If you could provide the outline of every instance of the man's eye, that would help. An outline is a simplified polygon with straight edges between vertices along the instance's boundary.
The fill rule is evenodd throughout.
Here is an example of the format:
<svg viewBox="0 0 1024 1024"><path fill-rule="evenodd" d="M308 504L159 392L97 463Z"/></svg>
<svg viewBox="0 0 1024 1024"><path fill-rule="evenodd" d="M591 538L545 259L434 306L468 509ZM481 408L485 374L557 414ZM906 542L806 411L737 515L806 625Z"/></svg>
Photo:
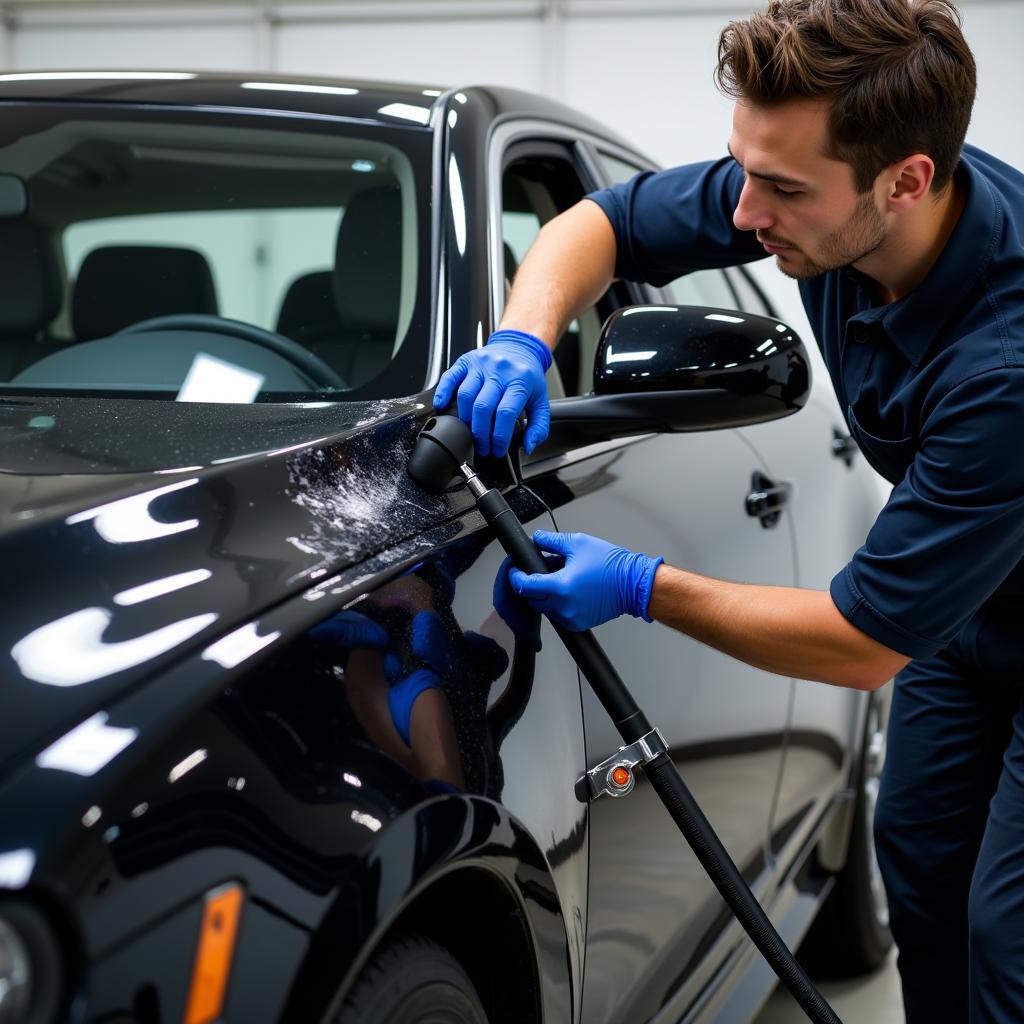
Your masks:
<svg viewBox="0 0 1024 1024"><path fill-rule="evenodd" d="M782 189L777 186L774 186L773 190L775 194L783 197L790 198L797 196L801 194L799 191L787 191Z"/></svg>

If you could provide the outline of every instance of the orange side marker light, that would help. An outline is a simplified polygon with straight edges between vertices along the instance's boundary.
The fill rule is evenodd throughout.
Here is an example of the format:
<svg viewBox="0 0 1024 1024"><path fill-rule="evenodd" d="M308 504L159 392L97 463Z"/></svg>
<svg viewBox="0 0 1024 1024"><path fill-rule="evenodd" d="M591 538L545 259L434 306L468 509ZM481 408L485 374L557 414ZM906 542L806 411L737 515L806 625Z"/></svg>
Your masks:
<svg viewBox="0 0 1024 1024"><path fill-rule="evenodd" d="M614 768L612 775L612 780L615 785L621 788L626 786L630 780L630 773L628 769L622 766Z"/></svg>
<svg viewBox="0 0 1024 1024"><path fill-rule="evenodd" d="M236 883L230 883L207 892L184 1024L209 1024L221 1017L232 960L243 899L243 888Z"/></svg>

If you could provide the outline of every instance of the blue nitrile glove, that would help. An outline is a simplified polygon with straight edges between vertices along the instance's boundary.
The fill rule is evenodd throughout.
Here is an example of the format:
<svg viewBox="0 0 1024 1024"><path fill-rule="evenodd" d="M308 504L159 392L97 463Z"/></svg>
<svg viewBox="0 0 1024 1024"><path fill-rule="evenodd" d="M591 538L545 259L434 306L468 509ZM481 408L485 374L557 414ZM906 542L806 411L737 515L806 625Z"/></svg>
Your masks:
<svg viewBox="0 0 1024 1024"><path fill-rule="evenodd" d="M526 332L504 329L492 334L483 348L460 356L441 378L434 395L433 404L435 409L447 408L457 391L458 416L471 427L478 453L484 456L491 454L501 457L507 453L516 421L522 411L526 410L528 424L523 443L528 455L547 437L550 425L550 412L544 375L551 364L551 351L542 340Z"/></svg>
<svg viewBox="0 0 1024 1024"><path fill-rule="evenodd" d="M411 712L416 699L426 690L440 687L440 678L428 668L419 668L391 686L388 692L388 703L393 723L406 746L411 746L410 728Z"/></svg>
<svg viewBox="0 0 1024 1024"><path fill-rule="evenodd" d="M343 667L347 666L348 655L355 649L376 649L381 651L384 657L385 674L390 681L401 673L401 660L385 627L359 612L350 609L345 610L318 624L310 630L309 635L316 643L331 650L337 657Z"/></svg>
<svg viewBox="0 0 1024 1024"><path fill-rule="evenodd" d="M493 587L493 604L496 611L517 638L535 653L541 651L541 616L529 603L518 596L513 588L509 579L509 573L512 567L511 557L506 557L499 568Z"/></svg>
<svg viewBox="0 0 1024 1024"><path fill-rule="evenodd" d="M471 631L450 632L436 613L424 610L414 617L411 629L411 648L416 657L447 681L485 677L489 682L499 677L507 669L508 657L499 645L489 638Z"/></svg>
<svg viewBox="0 0 1024 1024"><path fill-rule="evenodd" d="M385 648L390 644L390 640L387 630L381 625L359 612L349 609L338 613L316 625L309 631L309 635L317 642L347 648Z"/></svg>
<svg viewBox="0 0 1024 1024"><path fill-rule="evenodd" d="M529 575L514 567L508 576L515 591L536 609L546 614L558 624L572 631L580 631L591 628L626 613L650 621L647 611L656 570L663 560L636 553L583 533L554 533L537 530L532 537L540 550L563 556L565 565L554 573Z"/></svg>

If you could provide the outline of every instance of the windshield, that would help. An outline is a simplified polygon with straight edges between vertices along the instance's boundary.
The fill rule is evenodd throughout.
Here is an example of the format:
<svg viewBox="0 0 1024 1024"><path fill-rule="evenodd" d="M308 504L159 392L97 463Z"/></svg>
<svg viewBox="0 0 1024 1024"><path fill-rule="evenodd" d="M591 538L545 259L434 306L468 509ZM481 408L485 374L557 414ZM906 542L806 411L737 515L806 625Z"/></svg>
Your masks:
<svg viewBox="0 0 1024 1024"><path fill-rule="evenodd" d="M111 104L75 105L4 103L0 131L0 392L81 395L230 402L373 399L415 394L424 386L429 357L429 130L358 124L340 119L253 112L210 112Z"/></svg>

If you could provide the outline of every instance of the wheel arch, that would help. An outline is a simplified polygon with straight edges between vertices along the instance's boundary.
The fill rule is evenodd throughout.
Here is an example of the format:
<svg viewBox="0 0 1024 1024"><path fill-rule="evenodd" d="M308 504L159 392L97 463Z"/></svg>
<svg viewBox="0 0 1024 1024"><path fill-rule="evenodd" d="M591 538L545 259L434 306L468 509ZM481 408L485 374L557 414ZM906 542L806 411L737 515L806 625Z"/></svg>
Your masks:
<svg viewBox="0 0 1024 1024"><path fill-rule="evenodd" d="M453 795L433 799L389 821L349 867L310 941L309 949L294 979L282 1020L288 1021L329 1020L376 951L397 934L407 931L427 936L447 947L469 974L494 1024L538 1024L545 1019L573 1019L573 998L566 924L554 881L538 844L523 826L500 805L482 798Z"/></svg>

